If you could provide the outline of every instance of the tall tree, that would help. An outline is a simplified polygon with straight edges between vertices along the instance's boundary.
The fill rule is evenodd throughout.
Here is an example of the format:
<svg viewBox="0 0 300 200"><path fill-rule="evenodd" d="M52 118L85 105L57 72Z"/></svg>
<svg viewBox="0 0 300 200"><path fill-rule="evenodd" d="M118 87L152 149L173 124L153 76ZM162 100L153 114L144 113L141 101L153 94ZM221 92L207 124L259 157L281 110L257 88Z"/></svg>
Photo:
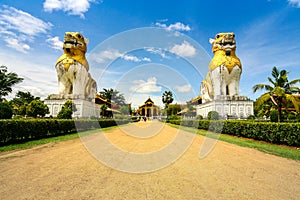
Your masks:
<svg viewBox="0 0 300 200"><path fill-rule="evenodd" d="M270 100L274 103L277 108L278 112L278 122L281 122L281 114L282 109L288 102L292 102L297 112L299 112L299 102L296 97L291 94L294 92L299 92L299 88L295 84L300 83L300 79L296 79L291 81L288 81L288 72L285 70L278 70L277 67L273 67L272 72L272 76L273 78L268 77L268 82L269 80L270 84L258 84L253 86L253 91L255 92L259 90L266 90L266 93L265 93L258 98L256 102L257 106L261 106L262 105L266 102Z"/></svg>
<svg viewBox="0 0 300 200"><path fill-rule="evenodd" d="M106 112L108 108L109 107L105 104L103 104L102 106L101 104L100 111L100 115L104 117L108 116L107 115L107 112Z"/></svg>
<svg viewBox="0 0 300 200"><path fill-rule="evenodd" d="M12 92L12 86L23 81L23 78L18 77L17 73L9 72L9 74L6 66L0 66L0 101L2 101L3 96L5 96Z"/></svg>
<svg viewBox="0 0 300 200"><path fill-rule="evenodd" d="M13 110L9 104L8 103L8 102L3 101L5 102L0 102L0 119L11 119L11 118L13 114Z"/></svg>
<svg viewBox="0 0 300 200"><path fill-rule="evenodd" d="M162 96L162 101L165 105L165 108L167 108L169 104L173 102L174 98L173 100L173 93L170 91L165 91Z"/></svg>
<svg viewBox="0 0 300 200"><path fill-rule="evenodd" d="M30 92L26 92L18 91L16 94L15 98L9 101L9 103L13 109L15 115L25 115L26 113L26 108L31 101L35 100L39 100L41 98L39 97L34 97Z"/></svg>
<svg viewBox="0 0 300 200"><path fill-rule="evenodd" d="M124 95L119 92L118 90L115 90L111 88L109 89L103 88L103 91L100 92L100 95L105 98L109 100L112 104L125 105L126 105L125 99Z"/></svg>
<svg viewBox="0 0 300 200"><path fill-rule="evenodd" d="M130 115L132 113L131 106L125 105L119 107L119 111L124 115Z"/></svg>
<svg viewBox="0 0 300 200"><path fill-rule="evenodd" d="M26 108L26 113L28 116L35 117L39 116L43 117L47 114L49 114L49 109L47 105L46 104L45 105L43 101L39 100L34 100L30 102Z"/></svg>

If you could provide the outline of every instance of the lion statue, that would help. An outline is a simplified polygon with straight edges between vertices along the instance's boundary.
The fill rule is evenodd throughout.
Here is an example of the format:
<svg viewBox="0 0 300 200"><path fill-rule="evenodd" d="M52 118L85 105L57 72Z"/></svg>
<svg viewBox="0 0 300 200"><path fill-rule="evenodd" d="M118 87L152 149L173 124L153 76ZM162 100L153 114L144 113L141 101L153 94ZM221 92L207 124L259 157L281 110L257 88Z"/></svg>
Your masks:
<svg viewBox="0 0 300 200"><path fill-rule="evenodd" d="M204 102L219 98L226 95L231 96L239 96L239 86L240 78L242 71L242 66L240 60L235 53L236 47L235 34L231 32L226 33L218 33L215 37L215 39L210 39L210 43L212 44L212 51L214 54L214 56L210 62L209 67L209 71L207 75L205 80L203 80L200 88L202 95L202 101Z"/></svg>
<svg viewBox="0 0 300 200"><path fill-rule="evenodd" d="M82 36L82 34L78 32L66 32L64 37L63 50L63 55L57 60L56 64L56 68L58 79L59 94L61 98L69 98L82 99L93 100L97 92L97 85L95 80L91 76L89 72L89 65L86 59L85 54L87 50L87 46L88 40Z"/></svg>

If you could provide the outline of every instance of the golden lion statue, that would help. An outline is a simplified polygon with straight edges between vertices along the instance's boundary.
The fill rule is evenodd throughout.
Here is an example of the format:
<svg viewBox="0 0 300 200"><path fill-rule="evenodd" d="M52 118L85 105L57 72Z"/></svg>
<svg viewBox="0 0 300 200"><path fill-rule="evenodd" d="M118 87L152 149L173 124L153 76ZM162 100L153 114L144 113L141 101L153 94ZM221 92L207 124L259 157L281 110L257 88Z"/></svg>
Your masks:
<svg viewBox="0 0 300 200"><path fill-rule="evenodd" d="M87 50L87 39L83 37L81 33L77 32L66 32L64 37L63 50L63 55L57 60L56 65L56 69L58 77L59 94L61 98L73 98L86 99L93 100L97 92L97 85L95 80L91 76L89 72L89 65L86 59L85 54Z"/></svg>
<svg viewBox="0 0 300 200"><path fill-rule="evenodd" d="M242 70L242 66L240 60L235 53L236 47L235 34L231 32L226 33L218 33L214 39L210 39L210 43L212 44L212 51L214 54L214 56L210 62L209 67L209 71L206 77L202 82L200 90L201 90L202 96L203 101L210 101L213 99L217 99L221 96L229 95L230 96L235 96L239 95L239 85L240 77Z"/></svg>

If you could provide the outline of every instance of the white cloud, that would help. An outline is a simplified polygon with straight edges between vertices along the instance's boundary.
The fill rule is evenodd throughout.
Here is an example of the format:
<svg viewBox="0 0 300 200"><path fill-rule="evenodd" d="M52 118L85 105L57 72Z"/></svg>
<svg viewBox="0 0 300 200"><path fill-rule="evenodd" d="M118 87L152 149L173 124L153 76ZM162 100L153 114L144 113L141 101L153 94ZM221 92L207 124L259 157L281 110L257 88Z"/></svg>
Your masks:
<svg viewBox="0 0 300 200"><path fill-rule="evenodd" d="M157 54L161 56L163 58L167 58L165 51L166 50L164 50L160 48L145 48L146 51L153 54Z"/></svg>
<svg viewBox="0 0 300 200"><path fill-rule="evenodd" d="M46 98L50 94L54 94L58 93L57 75L56 74L55 67L52 68L46 65L42 65L38 57L35 61L26 57L30 54L21 54L21 59L15 59L16 55L11 54L7 55L6 53L0 51L1 61L5 66L7 66L9 71L17 73L19 77L25 78L21 83L17 84L13 87L13 92L4 98L12 99L18 91L30 92L32 95L41 97L42 99ZM4 58L3 55L6 55Z"/></svg>
<svg viewBox="0 0 300 200"><path fill-rule="evenodd" d="M164 106L164 104L162 102L161 96L155 95L150 95L139 93L136 93L132 94L125 94L125 97L128 102L131 103L132 108L134 109L138 109L138 107L143 105L146 100L150 97L152 101L153 101L155 105L160 106L162 109Z"/></svg>
<svg viewBox="0 0 300 200"><path fill-rule="evenodd" d="M141 59L143 60L141 61L151 62L151 59L147 57L145 57Z"/></svg>
<svg viewBox="0 0 300 200"><path fill-rule="evenodd" d="M100 52L101 53L96 53L90 54L90 58L96 62L99 63L104 63L108 61L112 61L118 58L121 58L127 61L137 62L141 62L143 61L147 62L151 62L151 59L146 57L142 58L139 58L135 56L127 54L122 53L117 50L113 49L109 50L105 50Z"/></svg>
<svg viewBox="0 0 300 200"><path fill-rule="evenodd" d="M51 23L47 23L31 15L30 14L14 8L13 7L3 6L1 10L0 11L1 27L8 31L17 31L26 35L35 36L41 33L47 33L47 31L52 25Z"/></svg>
<svg viewBox="0 0 300 200"><path fill-rule="evenodd" d="M165 24L163 24L159 22L155 23L156 26L163 28L169 31L189 31L192 29L188 26L190 25L184 25L184 24L180 22L176 22L175 24L171 24L168 26Z"/></svg>
<svg viewBox="0 0 300 200"><path fill-rule="evenodd" d="M170 47L170 52L171 52L179 56L184 57L193 57L196 53L196 48L186 41L185 40L182 44L178 44L174 45L171 49Z"/></svg>
<svg viewBox="0 0 300 200"><path fill-rule="evenodd" d="M23 53L27 53L27 50L31 49L30 48L30 46L26 44L21 41L20 41L15 38L4 38L4 40L7 44L7 46L17 50L18 51Z"/></svg>
<svg viewBox="0 0 300 200"><path fill-rule="evenodd" d="M122 56L122 54L117 50L105 50L98 53L94 53L90 54L90 58L96 62L99 63L104 63L108 61L112 61Z"/></svg>
<svg viewBox="0 0 300 200"><path fill-rule="evenodd" d="M175 86L175 90L179 91L177 92L182 92L183 93L184 92L188 92L192 90L192 89L191 85L187 84L185 85L179 86Z"/></svg>
<svg viewBox="0 0 300 200"><path fill-rule="evenodd" d="M87 12L90 7L90 3L95 2L95 0L75 0L77 1L71 0L46 0L43 4L44 10L47 12L51 12L54 10L62 10L65 12L70 15L78 15L82 18L84 18L84 13Z"/></svg>
<svg viewBox="0 0 300 200"><path fill-rule="evenodd" d="M296 6L298 8L300 8L300 0L288 0L289 4Z"/></svg>
<svg viewBox="0 0 300 200"><path fill-rule="evenodd" d="M23 11L5 5L0 8L0 31L1 29L0 35L7 44L7 46L13 48L18 51L25 53L30 49L29 42L33 42L35 37L41 34L46 34L51 28L52 24L48 22L48 23L41 20Z"/></svg>
<svg viewBox="0 0 300 200"><path fill-rule="evenodd" d="M54 49L58 50L62 50L63 46L63 42L59 40L59 37L57 36L49 38L45 41L48 42L50 46Z"/></svg>
<svg viewBox="0 0 300 200"><path fill-rule="evenodd" d="M121 57L125 60L129 61L138 62L141 60L135 56L129 55L122 55Z"/></svg>
<svg viewBox="0 0 300 200"><path fill-rule="evenodd" d="M130 88L130 91L138 93L144 93L159 92L163 89L162 88L161 86L157 86L157 79L155 77L151 77L146 80L148 81L142 80L135 80L131 82L135 85Z"/></svg>

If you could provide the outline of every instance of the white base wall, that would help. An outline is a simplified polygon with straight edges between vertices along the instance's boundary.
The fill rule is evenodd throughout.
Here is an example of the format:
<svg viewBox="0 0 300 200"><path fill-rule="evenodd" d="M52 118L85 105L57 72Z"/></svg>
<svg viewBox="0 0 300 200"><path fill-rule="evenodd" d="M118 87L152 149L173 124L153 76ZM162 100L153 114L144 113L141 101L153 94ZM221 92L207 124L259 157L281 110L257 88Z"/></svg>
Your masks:
<svg viewBox="0 0 300 200"><path fill-rule="evenodd" d="M205 104L200 104L196 106L196 109L197 115L200 115L207 119L208 112L213 111L217 111L221 117L225 117L227 115L233 116L237 118L246 118L249 116L254 114L253 103L253 101L249 100L214 100L214 101L203 103Z"/></svg>
<svg viewBox="0 0 300 200"><path fill-rule="evenodd" d="M72 102L75 104L77 111L73 113L72 117L75 118L80 118L99 117L100 115L100 107L99 105L94 103L94 102L89 101L80 99L72 99ZM50 114L46 115L49 117L49 116L56 117L58 113L61 109L63 105L67 100L68 99L62 99L56 100L52 99L54 100L46 100L44 101L45 103L49 108Z"/></svg>

